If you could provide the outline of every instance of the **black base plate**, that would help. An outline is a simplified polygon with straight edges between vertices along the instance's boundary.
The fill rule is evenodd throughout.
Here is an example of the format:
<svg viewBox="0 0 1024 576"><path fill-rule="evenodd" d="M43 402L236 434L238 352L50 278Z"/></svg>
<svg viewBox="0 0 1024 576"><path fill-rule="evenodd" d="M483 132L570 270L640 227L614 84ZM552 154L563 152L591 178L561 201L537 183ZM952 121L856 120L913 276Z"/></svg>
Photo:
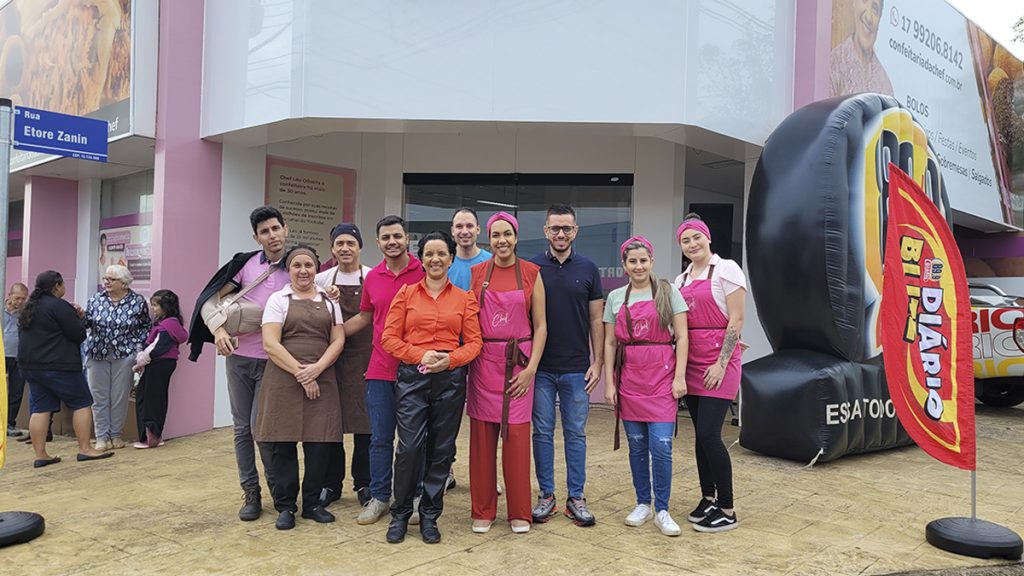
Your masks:
<svg viewBox="0 0 1024 576"><path fill-rule="evenodd" d="M1013 560L1021 560L1024 545L1020 536L1008 528L987 521L961 517L949 517L931 521L926 527L926 539L932 546L957 554L981 558L1001 557Z"/></svg>

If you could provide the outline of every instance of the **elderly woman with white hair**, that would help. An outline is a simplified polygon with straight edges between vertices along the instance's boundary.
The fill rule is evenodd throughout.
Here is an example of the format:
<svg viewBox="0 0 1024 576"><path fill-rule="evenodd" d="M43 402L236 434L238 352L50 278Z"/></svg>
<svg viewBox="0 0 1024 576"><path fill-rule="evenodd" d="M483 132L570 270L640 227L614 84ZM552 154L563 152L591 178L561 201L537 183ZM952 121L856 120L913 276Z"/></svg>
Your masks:
<svg viewBox="0 0 1024 576"><path fill-rule="evenodd" d="M137 353L143 349L151 323L149 308L145 298L130 288L133 279L127 268L121 265L108 266L102 278L103 290L89 299L85 313L85 325L89 332L86 345L88 379L94 402L92 406L96 439L96 449L101 451L116 448L123 448L125 444L122 436L128 408L128 400L133 381L132 367Z"/></svg>

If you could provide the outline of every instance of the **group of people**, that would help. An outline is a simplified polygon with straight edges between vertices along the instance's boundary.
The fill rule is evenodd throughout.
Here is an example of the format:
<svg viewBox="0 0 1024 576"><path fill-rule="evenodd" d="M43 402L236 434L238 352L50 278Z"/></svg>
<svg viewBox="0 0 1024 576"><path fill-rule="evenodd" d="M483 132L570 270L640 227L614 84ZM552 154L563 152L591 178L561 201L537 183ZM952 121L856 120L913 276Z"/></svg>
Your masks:
<svg viewBox="0 0 1024 576"><path fill-rule="evenodd" d="M34 467L40 468L61 462L61 457L49 455L46 447L54 413L60 411L62 402L72 413L72 424L78 443L77 461L99 460L113 456L111 450L125 447L124 428L127 418L130 392L135 389L138 438L134 448L152 448L161 445L167 410L170 379L176 367L179 345L187 339L176 293L158 289L149 300L130 288L132 277L125 265L109 265L104 272L101 290L90 298L85 309L64 299L66 288L61 273L50 270L38 274L31 294L25 284L15 283L6 297L4 316L4 340L9 396L7 435L31 441L35 454ZM29 390L29 429L27 434L15 426L26 382Z"/></svg>
<svg viewBox="0 0 1024 576"><path fill-rule="evenodd" d="M372 269L361 264L363 237L357 225L342 222L330 232L332 266L322 269L318 254L307 245L286 249L288 229L278 209L264 205L250 214L253 237L262 249L237 254L215 274L198 298L189 329L192 361L210 341L225 358L238 472L243 494L240 520L257 520L263 511L256 452L261 455L280 530L294 528L301 493L301 517L323 523L336 520L326 507L339 498L347 470L343 435L353 434L352 486L362 507L356 522L370 525L390 513L387 542L403 542L410 524L418 524L423 542L438 543L445 494L455 483L452 467L465 406L470 428L468 459L473 532L488 533L497 517L498 495L504 491L511 530L520 534L560 513L554 483L554 432L557 409L561 412L567 475L564 514L580 527L596 522L586 500L586 431L590 394L604 377L606 401L612 406L625 431L637 502L625 523L637 527L652 519L661 532L672 537L682 531L668 512L672 472L672 443L679 399L685 399L694 426L696 459L702 497L688 518L697 531L716 532L737 527L732 498L731 463L720 433L724 418L738 390L745 282L740 266L710 252L710 229L697 215L688 215L675 235L690 264L672 285L654 276L654 244L640 235L623 242L619 252L630 282L604 299L597 265L572 248L579 229L571 206L550 206L543 226L549 248L529 261L518 256L519 223L513 214L498 212L485 225L490 252L476 245L481 229L475 210L463 207L453 214L451 231L434 231L419 238L417 255L410 254L407 223L396 215L378 221L374 237L384 259ZM262 309L261 328L231 333L222 316L204 317L200 309L234 300ZM531 509L530 448L541 494ZM305 470L300 480L297 444L302 443ZM496 475L499 440L502 452L502 479Z"/></svg>

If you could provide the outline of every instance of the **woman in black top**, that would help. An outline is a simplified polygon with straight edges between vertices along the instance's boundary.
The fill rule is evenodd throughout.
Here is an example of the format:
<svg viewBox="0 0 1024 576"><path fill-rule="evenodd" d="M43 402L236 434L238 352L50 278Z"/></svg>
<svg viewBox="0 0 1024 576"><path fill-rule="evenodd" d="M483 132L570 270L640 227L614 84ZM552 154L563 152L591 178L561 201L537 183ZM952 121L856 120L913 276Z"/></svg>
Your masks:
<svg viewBox="0 0 1024 576"><path fill-rule="evenodd" d="M93 425L91 408L92 399L82 367L80 347L86 336L81 311L62 299L65 293L64 280L58 272L46 271L37 276L34 290L29 297L19 318L20 336L18 351L18 362L23 376L29 385L29 400L31 416L29 426L32 443L35 453L34 467L38 468L59 462L61 457L51 457L46 451L45 441L51 413L59 410L62 400L73 413L73 425L79 446L78 461L106 458L114 453L97 451L89 445Z"/></svg>

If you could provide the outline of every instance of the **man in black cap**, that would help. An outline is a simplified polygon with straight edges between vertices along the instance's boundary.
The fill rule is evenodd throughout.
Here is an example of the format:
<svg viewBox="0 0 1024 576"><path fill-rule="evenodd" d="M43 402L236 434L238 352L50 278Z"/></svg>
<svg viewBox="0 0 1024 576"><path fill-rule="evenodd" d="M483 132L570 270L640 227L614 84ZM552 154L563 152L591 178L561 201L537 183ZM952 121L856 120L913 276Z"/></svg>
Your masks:
<svg viewBox="0 0 1024 576"><path fill-rule="evenodd" d="M371 431L365 400L365 384L364 375L371 356L373 331L372 327L346 338L345 348L335 366L339 386L343 432L353 435L354 445L351 464L352 483L361 506L371 499L370 488L369 450ZM329 297L338 299L345 321L359 313L363 279L371 268L361 265L360 258L363 241L358 227L350 223L340 223L331 231L331 251L337 265L316 275L316 284L328 291ZM342 483L345 478L345 450L343 442L331 454L326 482L321 493L321 505L326 506L341 497Z"/></svg>

